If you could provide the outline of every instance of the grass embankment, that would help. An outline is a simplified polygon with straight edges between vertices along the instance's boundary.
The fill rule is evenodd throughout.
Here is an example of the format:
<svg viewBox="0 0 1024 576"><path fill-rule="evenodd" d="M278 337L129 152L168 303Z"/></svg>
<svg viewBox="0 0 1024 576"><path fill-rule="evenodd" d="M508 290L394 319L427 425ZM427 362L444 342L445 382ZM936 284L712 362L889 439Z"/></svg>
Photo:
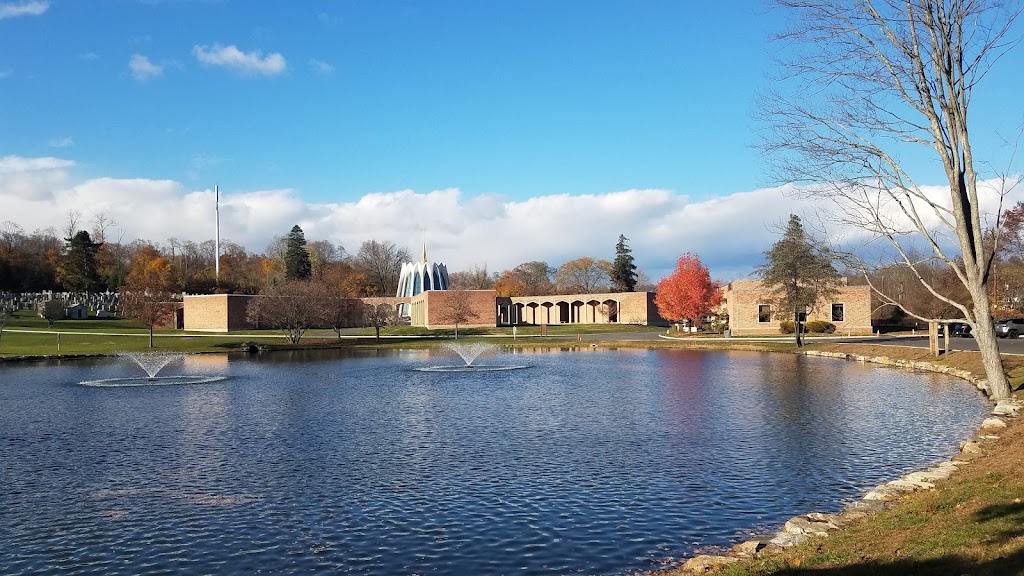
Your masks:
<svg viewBox="0 0 1024 576"><path fill-rule="evenodd" d="M419 347L434 345L433 339L448 339L454 336L454 329L429 330L425 328L405 326L390 326L382 329L381 334L386 340L376 341L373 328L345 329L342 340L331 330L309 330L299 345L289 345L281 332L273 330L248 331L225 334L198 333L178 330L156 330L154 349L149 348L148 329L136 321L120 319L61 320L50 327L43 318L29 311L19 311L5 326L0 336L0 356L64 356L97 355L153 350L183 352L210 352L238 350L244 342L254 341L275 349L348 347L352 346ZM562 345L568 337L598 333L659 331L663 329L648 326L595 324L550 326L546 329L549 338L541 337L539 326L517 327L516 335L519 340L512 341L512 328L459 328L459 338L467 340L502 337L502 344L520 344L526 341L533 345Z"/></svg>
<svg viewBox="0 0 1024 576"><path fill-rule="evenodd" d="M890 509L857 521L825 538L814 538L803 544L778 553L768 554L720 568L717 574L725 576L796 576L945 575L1000 576L1024 573L1024 466L1024 424L1009 418L1007 428L985 431L999 436L999 440L982 443L984 454L956 457L971 462L949 479L936 481L936 490L911 493L903 497ZM895 359L930 361L983 375L979 354L975 352L952 352L938 359L929 357L927 350L886 346L817 344L812 348L869 356L885 356ZM1004 365L1019 389L1024 377L1024 358L1004 355ZM662 576L685 575L681 568L657 573Z"/></svg>

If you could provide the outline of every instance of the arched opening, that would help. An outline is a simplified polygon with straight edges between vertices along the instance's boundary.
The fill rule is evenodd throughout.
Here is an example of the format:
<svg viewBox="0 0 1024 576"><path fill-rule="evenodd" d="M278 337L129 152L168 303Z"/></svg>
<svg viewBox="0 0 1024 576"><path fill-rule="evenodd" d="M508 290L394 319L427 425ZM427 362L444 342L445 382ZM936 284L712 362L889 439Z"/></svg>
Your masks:
<svg viewBox="0 0 1024 576"><path fill-rule="evenodd" d="M619 307L617 301L609 299L601 303L602 314L607 318L607 323L619 323L619 316L618 311Z"/></svg>
<svg viewBox="0 0 1024 576"><path fill-rule="evenodd" d="M562 301L557 303L558 313L558 323L570 323L571 319L570 304L567 302Z"/></svg>

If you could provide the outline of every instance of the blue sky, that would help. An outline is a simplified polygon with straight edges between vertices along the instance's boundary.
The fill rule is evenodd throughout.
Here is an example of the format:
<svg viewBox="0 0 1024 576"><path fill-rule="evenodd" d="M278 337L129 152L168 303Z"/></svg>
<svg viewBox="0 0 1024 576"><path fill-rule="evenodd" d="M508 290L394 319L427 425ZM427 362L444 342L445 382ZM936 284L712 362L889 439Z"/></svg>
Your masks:
<svg viewBox="0 0 1024 576"><path fill-rule="evenodd" d="M751 207L741 225L756 228L746 245L727 250L698 241L724 230L699 228L691 237L670 233L696 224L683 216L675 224L653 218L724 203L769 186L755 144L754 97L771 71L769 35L782 26L781 17L756 2L700 3L672 1L368 1L0 0L0 157L8 160L6 193L21 195L0 218L29 228L61 225L68 209L80 210L86 221L104 206L130 235L162 241L171 236L210 236L208 223L192 228L179 222L180 234L138 219L162 197L161 209L202 221L209 190L217 182L236 219L225 223L227 235L257 251L298 221L308 232L356 250L359 241L378 236L415 248L422 226L453 270L483 263L496 270L542 258L553 264L578 256L608 257L619 232L634 238L638 258L656 279L682 251L712 253L721 276L743 275L771 242L765 227L794 207L774 202L770 211ZM568 209L538 229L516 228L490 246L460 232L483 205L506 214ZM984 129L1022 122L1019 52L998 69L1008 89L975 107ZM525 234L549 237L514 253L494 253ZM364 226L368 214L388 214L400 224ZM671 196L646 205L642 191L668 191ZM942 175L925 162L923 169L940 184ZM593 206L607 206L608 213L591 219ZM555 250L551 237L571 246ZM381 208L404 203L399 213Z"/></svg>

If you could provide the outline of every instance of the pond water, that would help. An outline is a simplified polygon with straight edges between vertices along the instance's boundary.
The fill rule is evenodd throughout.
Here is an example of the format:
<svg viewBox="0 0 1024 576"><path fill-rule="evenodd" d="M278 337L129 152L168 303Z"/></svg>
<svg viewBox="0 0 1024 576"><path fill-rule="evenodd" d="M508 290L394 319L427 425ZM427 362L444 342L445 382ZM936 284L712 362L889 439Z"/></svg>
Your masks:
<svg viewBox="0 0 1024 576"><path fill-rule="evenodd" d="M790 516L811 511L835 511L869 487L950 456L985 416L986 402L973 388L950 378L817 358L741 352L624 350L506 354L486 358L488 364L526 365L525 369L482 373L423 372L417 368L462 362L440 351L304 352L257 356L191 356L160 373L227 376L224 380L190 385L86 387L80 381L141 375L138 367L117 359L0 365L0 574L278 573L339 572L349 574L617 574L647 568L705 546L735 544L746 530L776 528Z"/></svg>

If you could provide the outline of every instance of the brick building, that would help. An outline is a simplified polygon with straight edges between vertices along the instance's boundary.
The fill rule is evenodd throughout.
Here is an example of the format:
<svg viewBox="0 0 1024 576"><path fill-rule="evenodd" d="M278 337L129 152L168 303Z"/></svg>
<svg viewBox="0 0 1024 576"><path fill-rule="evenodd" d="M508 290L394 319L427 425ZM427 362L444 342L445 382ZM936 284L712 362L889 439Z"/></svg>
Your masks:
<svg viewBox="0 0 1024 576"><path fill-rule="evenodd" d="M626 323L635 324L668 325L659 315L653 301L653 293L643 292L557 295L525 297L497 297L494 290L443 291L431 290L409 297L363 298L364 303L377 305L386 304L397 309L403 305L409 305L411 325L432 328L453 326L446 314L454 298L465 298L470 318L459 326L475 327L500 325ZM254 328L246 321L246 307L249 301L259 296L215 294L184 297L184 327L188 330L219 332L227 332Z"/></svg>
<svg viewBox="0 0 1024 576"><path fill-rule="evenodd" d="M776 335L780 333L780 321L791 320L791 312L775 310L771 292L759 280L738 280L727 284L723 290L724 306L728 315L731 334L736 336L753 335ZM871 292L869 286L848 286L844 277L834 296L827 301L822 301L806 314L807 320L818 320L830 322L836 326L837 333L868 333L872 332L871 317Z"/></svg>
<svg viewBox="0 0 1024 576"><path fill-rule="evenodd" d="M184 295L183 312L184 329L193 331L216 332L226 332L249 329L253 328L246 319L246 308L250 300L256 297L249 295L227 294L213 294L209 295Z"/></svg>

